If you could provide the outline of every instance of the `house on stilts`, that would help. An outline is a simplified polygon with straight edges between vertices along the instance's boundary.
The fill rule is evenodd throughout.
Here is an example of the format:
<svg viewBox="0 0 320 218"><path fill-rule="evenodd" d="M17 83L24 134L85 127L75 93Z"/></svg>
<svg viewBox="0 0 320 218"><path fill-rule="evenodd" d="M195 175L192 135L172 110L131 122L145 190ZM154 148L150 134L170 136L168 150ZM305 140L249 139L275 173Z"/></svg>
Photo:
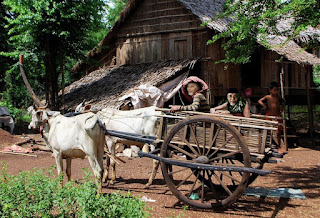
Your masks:
<svg viewBox="0 0 320 218"><path fill-rule="evenodd" d="M272 81L279 81L282 74L286 99L289 104L314 104L320 100L314 97L318 94L315 88L312 77L312 66L320 64L320 59L315 55L304 50L295 41L290 41L284 46L276 46L288 39L280 36L269 36L268 40L272 49L261 46L255 52L250 63L242 65L215 63L224 58L225 52L221 46L221 40L207 46L207 42L215 34L224 30L230 21L226 19L214 20L216 14L221 11L225 0L130 0L113 27L100 43L98 48L88 53L86 59L76 65L73 71L82 72L86 76L65 88L65 97L66 107L73 108L85 99L90 103L100 108L111 106L117 107L127 100L122 96L128 96L144 84L157 87L171 88L170 81L176 80L175 84L188 75L196 75L205 81L209 86L207 98L212 105L216 104L218 99L225 95L228 88L234 87L243 91L247 88L252 88L252 96L253 102L258 98L266 94L268 85ZM318 28L312 31L319 33ZM280 25L289 25L285 23ZM123 101L119 101L122 97Z"/></svg>

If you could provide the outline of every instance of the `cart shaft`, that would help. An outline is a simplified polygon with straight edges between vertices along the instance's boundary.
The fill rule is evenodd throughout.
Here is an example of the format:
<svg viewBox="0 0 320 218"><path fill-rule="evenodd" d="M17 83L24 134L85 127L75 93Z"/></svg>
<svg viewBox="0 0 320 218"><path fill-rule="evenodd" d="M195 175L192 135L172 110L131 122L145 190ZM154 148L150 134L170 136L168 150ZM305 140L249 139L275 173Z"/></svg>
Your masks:
<svg viewBox="0 0 320 218"><path fill-rule="evenodd" d="M252 173L260 175L266 175L272 172L270 171L264 170L251 168L247 167L240 167L234 166L236 167L228 166L222 166L205 164L188 162L179 160L175 160L161 157L149 153L138 151L138 156L141 157L148 157L165 163L168 164L185 167L195 169L201 170L220 171L226 171L241 172L245 172Z"/></svg>

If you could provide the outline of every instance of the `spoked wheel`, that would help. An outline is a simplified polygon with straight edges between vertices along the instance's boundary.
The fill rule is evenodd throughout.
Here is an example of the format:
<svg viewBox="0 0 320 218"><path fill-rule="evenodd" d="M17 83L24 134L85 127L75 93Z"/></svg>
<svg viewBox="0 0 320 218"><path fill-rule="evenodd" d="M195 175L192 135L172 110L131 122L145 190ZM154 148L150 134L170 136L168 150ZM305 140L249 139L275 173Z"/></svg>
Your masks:
<svg viewBox="0 0 320 218"><path fill-rule="evenodd" d="M240 133L230 124L218 118L199 116L191 119L180 121L170 132L161 147L161 156L183 162L203 164L214 166L239 167L251 167L250 154L248 148ZM245 172L206 170L201 170L181 166L177 166L161 162L162 173L170 190L180 201L195 207L208 209L210 208L227 206L235 201L240 197L247 185L250 173Z"/></svg>

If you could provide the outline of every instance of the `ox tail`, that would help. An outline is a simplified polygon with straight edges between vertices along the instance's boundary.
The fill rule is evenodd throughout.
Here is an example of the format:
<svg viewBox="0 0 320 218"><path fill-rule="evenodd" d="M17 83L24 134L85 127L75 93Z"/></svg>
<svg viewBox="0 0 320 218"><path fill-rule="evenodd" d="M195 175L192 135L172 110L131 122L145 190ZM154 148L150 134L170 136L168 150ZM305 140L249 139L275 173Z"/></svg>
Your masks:
<svg viewBox="0 0 320 218"><path fill-rule="evenodd" d="M107 134L107 130L105 126L98 117L97 121L99 125L103 130L104 133Z"/></svg>
<svg viewBox="0 0 320 218"><path fill-rule="evenodd" d="M97 115L94 115L94 114L86 118L84 128L85 126L85 130L92 130L96 124L98 120L98 119Z"/></svg>

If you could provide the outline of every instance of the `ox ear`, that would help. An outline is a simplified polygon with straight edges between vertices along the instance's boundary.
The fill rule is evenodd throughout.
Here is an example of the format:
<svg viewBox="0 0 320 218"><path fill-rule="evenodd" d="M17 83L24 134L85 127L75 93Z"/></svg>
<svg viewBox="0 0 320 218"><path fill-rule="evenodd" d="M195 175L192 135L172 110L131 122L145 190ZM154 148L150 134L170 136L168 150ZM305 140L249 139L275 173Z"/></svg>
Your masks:
<svg viewBox="0 0 320 218"><path fill-rule="evenodd" d="M35 110L34 106L29 106L27 109L27 114L32 114L32 110L33 112Z"/></svg>
<svg viewBox="0 0 320 218"><path fill-rule="evenodd" d="M41 119L43 123L47 122L49 119L47 111L41 111Z"/></svg>

